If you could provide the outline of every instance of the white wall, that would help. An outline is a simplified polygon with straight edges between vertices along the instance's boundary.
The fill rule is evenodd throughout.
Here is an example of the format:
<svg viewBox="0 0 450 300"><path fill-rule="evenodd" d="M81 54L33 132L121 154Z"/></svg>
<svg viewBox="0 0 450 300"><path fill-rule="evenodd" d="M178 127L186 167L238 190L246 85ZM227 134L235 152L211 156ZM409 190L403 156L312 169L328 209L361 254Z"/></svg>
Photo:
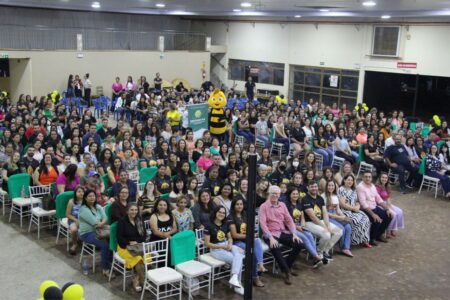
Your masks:
<svg viewBox="0 0 450 300"><path fill-rule="evenodd" d="M402 26L402 50L400 59L376 58L369 56L372 42L373 25L317 24L290 23L282 24L277 23L223 22L193 22L193 29L204 32L213 37L213 43L225 43L228 49L224 62L228 66L228 59L240 59L280 63L285 63L285 77L284 86L279 86L258 84L258 88L279 89L283 94L288 94L289 84L289 65L297 65L320 66L331 68L360 69L360 82L358 100L361 102L365 71L395 72L450 77L450 25L418 25ZM397 61L417 62L417 69L397 69ZM222 72L218 75L230 86L234 83L228 80L226 72ZM244 82L238 82L238 88L243 89Z"/></svg>
<svg viewBox="0 0 450 300"><path fill-rule="evenodd" d="M200 87L202 80L201 68L204 63L207 71L210 67L210 54L206 52L199 52L177 51L164 52L162 56L159 52L139 51L84 51L84 58L77 58L77 52L73 51L1 51L8 53L11 61L11 78L3 82L4 86L8 83L12 99L16 100L19 94L29 94L35 96L45 95L55 89L61 92L67 88L67 79L69 74L78 74L82 76L86 73L90 73L94 95L96 86L102 86L106 95L110 94L111 86L117 75L124 81L129 74L136 80L142 75L146 76L151 83L156 72L160 72L163 79L171 81L177 78L185 79L194 87ZM24 58L29 58L28 64ZM209 71L206 76L209 78Z"/></svg>

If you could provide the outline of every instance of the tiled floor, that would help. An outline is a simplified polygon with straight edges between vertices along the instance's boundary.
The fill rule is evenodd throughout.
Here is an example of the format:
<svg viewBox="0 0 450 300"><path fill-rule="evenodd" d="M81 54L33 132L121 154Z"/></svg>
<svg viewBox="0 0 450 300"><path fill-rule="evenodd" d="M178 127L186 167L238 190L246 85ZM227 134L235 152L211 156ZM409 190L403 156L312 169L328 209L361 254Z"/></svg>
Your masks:
<svg viewBox="0 0 450 300"><path fill-rule="evenodd" d="M281 279L270 274L263 276L267 287L254 289L254 299L291 299L304 297L311 299L449 299L450 289L450 257L448 253L450 248L450 201L442 199L434 199L428 194L419 195L415 193L407 195L395 194L394 202L404 209L406 217L406 229L398 234L396 239L373 249L354 248L355 259L349 258L336 254L333 263L318 270L313 270L302 256L297 263L300 275L293 286L285 286ZM70 281L82 284L85 288L85 300L98 299L139 299L138 295L132 292L130 287L126 293L121 292L121 279L115 279L111 285L98 271L96 275L83 276L78 263L78 257L72 257L66 253L63 243L55 246L55 236L51 231L43 230L39 242L35 232L28 234L25 229L20 229L16 218L10 225L6 217L0 218L1 263L0 276L0 299L8 300L23 299L37 299L39 295L39 283L46 279L53 279L62 285ZM217 284L214 299L242 299L227 287L226 280ZM205 297L203 292L197 299Z"/></svg>

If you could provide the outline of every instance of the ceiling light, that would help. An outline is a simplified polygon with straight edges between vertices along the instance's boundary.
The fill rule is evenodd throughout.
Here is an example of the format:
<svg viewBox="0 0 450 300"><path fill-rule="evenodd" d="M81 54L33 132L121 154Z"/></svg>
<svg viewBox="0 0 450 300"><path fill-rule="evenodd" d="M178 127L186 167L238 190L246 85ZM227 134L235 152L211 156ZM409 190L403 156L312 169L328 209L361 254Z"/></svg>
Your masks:
<svg viewBox="0 0 450 300"><path fill-rule="evenodd" d="M248 8L252 6L252 4L248 2L243 2L242 4L241 2L241 7L243 7Z"/></svg>
<svg viewBox="0 0 450 300"><path fill-rule="evenodd" d="M99 9L101 6L99 2L92 2L91 7L97 9Z"/></svg>
<svg viewBox="0 0 450 300"><path fill-rule="evenodd" d="M389 19L392 17L389 15L384 15L380 18L385 19Z"/></svg>
<svg viewBox="0 0 450 300"><path fill-rule="evenodd" d="M372 1L366 1L362 3L364 5L362 6L371 7L376 6L376 2Z"/></svg>
<svg viewBox="0 0 450 300"><path fill-rule="evenodd" d="M166 5L163 3L157 3L155 6L159 8L165 8Z"/></svg>
<svg viewBox="0 0 450 300"><path fill-rule="evenodd" d="M241 12L241 9L233 9L233 12Z"/></svg>
<svg viewBox="0 0 450 300"><path fill-rule="evenodd" d="M328 12L331 10L327 9L321 9L318 11L323 12Z"/></svg>
<svg viewBox="0 0 450 300"><path fill-rule="evenodd" d="M301 15L295 15L295 18L301 18Z"/></svg>

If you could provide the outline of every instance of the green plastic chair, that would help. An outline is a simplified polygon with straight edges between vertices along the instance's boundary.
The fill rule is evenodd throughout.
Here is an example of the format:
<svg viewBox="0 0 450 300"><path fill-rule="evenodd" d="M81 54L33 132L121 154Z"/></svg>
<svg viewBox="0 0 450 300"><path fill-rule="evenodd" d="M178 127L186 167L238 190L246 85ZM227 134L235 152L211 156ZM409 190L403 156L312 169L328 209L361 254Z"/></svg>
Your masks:
<svg viewBox="0 0 450 300"><path fill-rule="evenodd" d="M24 191L26 197L29 197L29 189L31 178L30 174L22 173L10 176L8 180L8 191L9 197L10 199L21 198L22 196L22 191Z"/></svg>
<svg viewBox="0 0 450 300"><path fill-rule="evenodd" d="M360 145L358 149L358 162L360 162L365 161L364 149L364 145Z"/></svg>
<svg viewBox="0 0 450 300"><path fill-rule="evenodd" d="M422 158L422 159L418 172L420 175L424 175L425 174L426 166L426 157Z"/></svg>
<svg viewBox="0 0 450 300"><path fill-rule="evenodd" d="M410 131L411 129L414 133L415 132L417 124L416 122L411 122L410 125Z"/></svg>
<svg viewBox="0 0 450 300"><path fill-rule="evenodd" d="M164 193L166 194L161 194L160 197L160 199L165 199L165 200L169 199L169 197L170 193Z"/></svg>
<svg viewBox="0 0 450 300"><path fill-rule="evenodd" d="M196 245L195 234L191 229L186 231L180 232L172 236L170 243L171 265L175 266L181 263L192 260L196 259Z"/></svg>
<svg viewBox="0 0 450 300"><path fill-rule="evenodd" d="M57 195L55 201L56 208L56 212L55 217L57 218L58 224L57 235L56 240L56 244L58 244L60 234L61 234L66 237L66 247L68 252L69 250L69 238L68 223L63 221L66 217L66 212L68 204L70 200L70 199L74 198L74 192L72 191L66 191L68 192L64 192Z"/></svg>
<svg viewBox="0 0 450 300"><path fill-rule="evenodd" d="M13 212L14 213L20 216L20 228L23 224L23 217L30 216L31 207L39 203L40 201L39 199L29 198L29 189L31 178L32 177L28 174L26 172L10 176L7 183L8 189L9 199L11 199L11 207L9 219L9 222L11 222Z"/></svg>
<svg viewBox="0 0 450 300"><path fill-rule="evenodd" d="M440 151L443 144L447 143L446 142L445 140L439 140L441 141L437 142L438 151Z"/></svg>
<svg viewBox="0 0 450 300"><path fill-rule="evenodd" d="M427 125L429 126L425 126L425 124L422 129L422 135L425 139L426 138L431 130L431 126Z"/></svg>
<svg viewBox="0 0 450 300"><path fill-rule="evenodd" d="M104 207L104 211L107 219L108 224L112 225L111 219L112 221L111 216L111 208L112 204L111 202L109 203Z"/></svg>
<svg viewBox="0 0 450 300"><path fill-rule="evenodd" d="M139 183L145 183L151 180L156 176L158 169L157 167L148 167L146 168L142 168L139 172Z"/></svg>
<svg viewBox="0 0 450 300"><path fill-rule="evenodd" d="M195 173L197 172L197 167L196 163L192 160L189 160L189 164L192 172Z"/></svg>
<svg viewBox="0 0 450 300"><path fill-rule="evenodd" d="M112 252L116 252L117 250L118 245L117 236L117 222L113 222L115 223L110 224L110 232L109 243L109 247Z"/></svg>

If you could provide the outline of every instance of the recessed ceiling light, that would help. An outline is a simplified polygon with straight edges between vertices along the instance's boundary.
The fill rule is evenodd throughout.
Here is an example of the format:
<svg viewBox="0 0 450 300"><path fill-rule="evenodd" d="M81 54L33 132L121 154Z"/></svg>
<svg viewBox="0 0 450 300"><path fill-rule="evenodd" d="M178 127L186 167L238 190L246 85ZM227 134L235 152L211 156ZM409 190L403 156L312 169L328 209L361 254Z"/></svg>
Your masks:
<svg viewBox="0 0 450 300"><path fill-rule="evenodd" d="M318 11L323 12L328 12L331 10L327 9L321 9Z"/></svg>
<svg viewBox="0 0 450 300"><path fill-rule="evenodd" d="M301 18L301 15L296 15L293 17L297 18Z"/></svg>
<svg viewBox="0 0 450 300"><path fill-rule="evenodd" d="M389 19L392 17L389 15L384 15L380 17L383 19Z"/></svg>
<svg viewBox="0 0 450 300"><path fill-rule="evenodd" d="M163 3L157 3L155 6L159 8L165 8L166 5Z"/></svg>
<svg viewBox="0 0 450 300"><path fill-rule="evenodd" d="M368 7L372 7L377 5L376 2L372 1L366 1L362 3L364 7L365 6Z"/></svg>
<svg viewBox="0 0 450 300"><path fill-rule="evenodd" d="M91 7L97 9L101 7L100 3L98 2L92 2Z"/></svg>
<svg viewBox="0 0 450 300"><path fill-rule="evenodd" d="M233 9L233 12L241 12L241 9Z"/></svg>
<svg viewBox="0 0 450 300"><path fill-rule="evenodd" d="M243 2L242 4L241 2L241 7L243 7L247 8L252 6L252 4L248 2Z"/></svg>

